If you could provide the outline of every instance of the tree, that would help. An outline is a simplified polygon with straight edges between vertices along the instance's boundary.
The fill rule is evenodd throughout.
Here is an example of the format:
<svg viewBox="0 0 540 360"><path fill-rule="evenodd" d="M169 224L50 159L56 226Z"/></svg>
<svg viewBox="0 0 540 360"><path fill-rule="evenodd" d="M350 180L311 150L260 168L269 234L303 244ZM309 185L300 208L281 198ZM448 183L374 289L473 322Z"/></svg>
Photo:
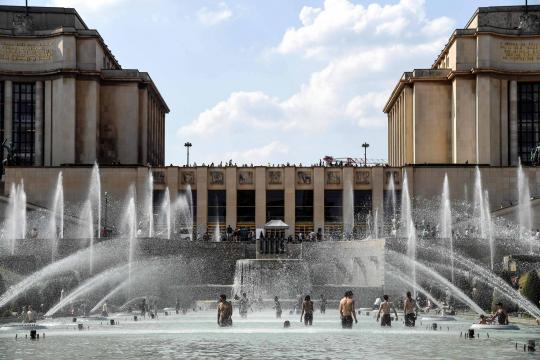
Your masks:
<svg viewBox="0 0 540 360"><path fill-rule="evenodd" d="M538 305L540 298L540 278L537 270L532 270L524 276L520 281L521 289L521 293L534 304Z"/></svg>

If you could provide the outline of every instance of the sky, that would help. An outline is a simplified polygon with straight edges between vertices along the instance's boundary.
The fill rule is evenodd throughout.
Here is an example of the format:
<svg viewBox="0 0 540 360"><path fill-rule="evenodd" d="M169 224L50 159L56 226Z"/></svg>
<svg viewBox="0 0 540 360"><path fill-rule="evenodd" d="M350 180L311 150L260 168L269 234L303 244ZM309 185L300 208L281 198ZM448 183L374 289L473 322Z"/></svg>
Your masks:
<svg viewBox="0 0 540 360"><path fill-rule="evenodd" d="M429 68L455 28L463 28L478 6L525 4L523 0L228 0L29 0L30 6L52 6L75 7L89 28L97 29L124 69L135 68L149 73L171 110L166 119L166 164L183 165L186 161L185 141L191 142L190 161L198 164L233 160L237 164L316 163L326 155L337 157L363 157L362 143L369 142L368 159L387 159L386 115L381 110L403 72L418 68ZM24 1L0 0L0 4L24 5Z"/></svg>

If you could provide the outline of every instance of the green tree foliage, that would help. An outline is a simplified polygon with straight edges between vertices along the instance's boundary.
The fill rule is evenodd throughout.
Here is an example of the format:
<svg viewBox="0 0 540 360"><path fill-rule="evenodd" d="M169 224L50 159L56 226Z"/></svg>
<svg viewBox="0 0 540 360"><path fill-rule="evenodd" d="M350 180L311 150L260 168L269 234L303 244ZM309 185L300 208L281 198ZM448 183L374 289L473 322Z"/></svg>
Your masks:
<svg viewBox="0 0 540 360"><path fill-rule="evenodd" d="M538 274L538 270L532 270L520 278L520 283L521 293L534 304L538 306L540 298L540 278Z"/></svg>

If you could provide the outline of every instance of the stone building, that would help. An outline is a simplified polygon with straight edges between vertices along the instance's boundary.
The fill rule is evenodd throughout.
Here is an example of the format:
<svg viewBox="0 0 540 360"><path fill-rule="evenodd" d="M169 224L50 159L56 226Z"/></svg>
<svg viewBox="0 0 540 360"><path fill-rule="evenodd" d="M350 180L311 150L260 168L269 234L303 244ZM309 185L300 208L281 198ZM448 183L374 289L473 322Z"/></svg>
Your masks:
<svg viewBox="0 0 540 360"><path fill-rule="evenodd" d="M479 8L463 29L456 29L430 69L417 69L404 73L392 93L384 109L388 116L388 147L389 165L394 166L421 164L481 164L493 166L517 166L519 157L524 164L529 164L531 151L540 143L540 6L503 6Z"/></svg>
<svg viewBox="0 0 540 360"><path fill-rule="evenodd" d="M89 28L73 8L0 6L0 141L4 141L12 147L15 164L29 166L50 166L99 163L104 164L115 164L164 165L164 135L165 115L169 110L149 74L135 69L122 69L120 65L97 31Z"/></svg>
<svg viewBox="0 0 540 360"><path fill-rule="evenodd" d="M4 119L15 119L9 106L13 101L13 85L22 79L36 79L35 89L43 88L40 112L35 109L35 145L43 140L40 167L27 166L37 163L38 151L27 165L6 168L4 193L8 195L11 185L24 179L28 202L38 206L49 207L58 175L62 170L66 203L79 204L87 197L91 167L86 165L97 159L101 166L102 191L108 193L105 205L122 210L131 184L135 186L139 207L143 206L148 185L149 173L153 173L154 207L158 206L167 188L173 203L181 195L192 192L193 223L198 232L212 232L218 224L222 230L227 226L250 229L261 228L269 220L280 219L290 226L287 235L321 230L325 233L342 232L352 211L357 232L367 231L369 215L388 221L399 201L405 174L408 180L408 190L413 198L439 201L445 175L449 178L451 200L473 203L477 164L493 211L499 216L517 219L517 164L519 156L527 165L531 150L540 140L540 6L479 8L465 28L456 30L431 69L406 72L394 90L384 110L388 115L389 166L364 167L344 166L277 167L197 166L189 167L163 166L163 115L167 109L149 77L136 71L121 70L97 33L86 28L74 10L31 8L34 32L42 31L45 36L37 40L28 35L16 35L15 19L25 19L23 8L2 7L0 23L12 26L10 35L4 30L0 45L11 50L1 52L0 67L5 90ZM525 167L532 197L540 196L540 173L536 167ZM533 228L540 228L540 211L534 211ZM50 144L51 135L60 137L61 150ZM7 77L7 68L18 69L22 77ZM40 30L43 23L60 25L57 30ZM52 58L55 53L60 62L37 60L37 55ZM42 45L44 40L57 42L53 50ZM65 127L49 129L58 119L65 122ZM38 43L28 48L23 45L28 39ZM107 216L121 216L105 209ZM127 110L128 118L117 116ZM533 207L540 205L540 200L533 200ZM123 126L129 121L139 126ZM38 75L27 71L38 68ZM4 130L7 138L14 131ZM79 166L58 166L65 163Z"/></svg>

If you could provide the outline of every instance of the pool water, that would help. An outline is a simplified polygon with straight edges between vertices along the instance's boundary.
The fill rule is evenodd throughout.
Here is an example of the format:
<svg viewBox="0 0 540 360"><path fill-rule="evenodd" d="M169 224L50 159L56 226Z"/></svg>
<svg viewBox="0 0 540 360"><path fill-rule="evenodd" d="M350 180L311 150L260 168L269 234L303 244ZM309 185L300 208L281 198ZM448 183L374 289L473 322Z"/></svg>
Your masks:
<svg viewBox="0 0 540 360"><path fill-rule="evenodd" d="M472 321L463 319L455 322L438 323L438 331L431 330L431 323L421 323L415 329L405 328L400 319L392 328L381 328L374 318L365 316L359 318L359 323L351 330L342 330L337 311L328 311L324 314L315 313L313 327L305 327L300 321L299 315L285 315L277 320L272 312L250 312L247 319L240 319L236 313L233 317L234 324L233 328L219 328L216 323L216 314L207 310L180 315L165 316L161 314L156 320L145 319L135 322L129 316L116 316L119 325L111 326L105 321L79 319L86 329L78 330L77 325L67 318L40 321L47 329L37 331L47 337L34 341L24 338L29 331L1 328L0 333L0 359L136 359L140 358L159 359L262 359L356 359L360 358L387 359L514 359L519 357L540 358L540 348L537 353L523 353L523 344L532 339L540 346L540 326L522 325L520 331L476 331L480 338L466 339L460 335L466 332ZM285 330L282 323L286 320L291 320L291 327Z"/></svg>

